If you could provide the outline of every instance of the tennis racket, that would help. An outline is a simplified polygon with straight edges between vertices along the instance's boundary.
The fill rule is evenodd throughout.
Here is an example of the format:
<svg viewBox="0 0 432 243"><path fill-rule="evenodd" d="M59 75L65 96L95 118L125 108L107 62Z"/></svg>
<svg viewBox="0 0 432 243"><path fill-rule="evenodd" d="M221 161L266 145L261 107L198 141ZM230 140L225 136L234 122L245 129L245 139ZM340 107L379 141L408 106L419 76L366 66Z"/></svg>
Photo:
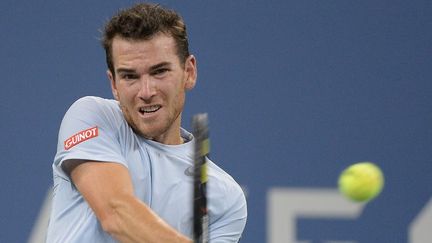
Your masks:
<svg viewBox="0 0 432 243"><path fill-rule="evenodd" d="M207 113L201 113L193 116L192 124L193 128L193 134L195 139L194 162L194 183L193 206L193 237L195 243L208 243L209 239L208 228L209 222L207 206L207 179L208 181L206 158L208 156L210 148L209 138L208 117Z"/></svg>

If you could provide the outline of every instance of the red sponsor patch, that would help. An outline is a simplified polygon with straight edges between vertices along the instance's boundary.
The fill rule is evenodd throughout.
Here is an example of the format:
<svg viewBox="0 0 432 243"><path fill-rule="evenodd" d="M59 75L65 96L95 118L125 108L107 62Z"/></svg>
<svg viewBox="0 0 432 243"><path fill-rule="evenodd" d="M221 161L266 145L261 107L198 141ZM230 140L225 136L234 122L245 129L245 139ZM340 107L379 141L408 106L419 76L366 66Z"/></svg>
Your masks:
<svg viewBox="0 0 432 243"><path fill-rule="evenodd" d="M98 136L98 128L97 126L79 132L70 137L64 141L64 146L65 150L68 150L74 146L85 141Z"/></svg>

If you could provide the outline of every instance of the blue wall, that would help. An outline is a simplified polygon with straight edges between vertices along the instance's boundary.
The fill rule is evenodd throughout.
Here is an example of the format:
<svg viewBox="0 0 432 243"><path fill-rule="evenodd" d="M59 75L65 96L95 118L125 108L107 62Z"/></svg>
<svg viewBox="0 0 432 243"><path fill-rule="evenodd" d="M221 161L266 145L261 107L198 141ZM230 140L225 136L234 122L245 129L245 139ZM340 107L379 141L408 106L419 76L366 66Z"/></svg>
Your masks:
<svg viewBox="0 0 432 243"><path fill-rule="evenodd" d="M163 4L180 11L188 24L191 49L198 59L199 77L197 88L190 92L184 114L184 127L189 128L191 115L198 112L208 112L211 120L212 158L248 189L249 218L243 242L266 242L266 195L271 187L306 188L335 188L338 175L343 168L354 162L369 160L381 165L386 177L386 186L381 196L367 205L361 217L341 229L352 231L349 237L360 242L407 242L407 227L432 196L432 83L432 4L429 0L357 1L344 0L325 1L162 1ZM2 199L0 203L0 242L26 242L51 181L51 163L55 152L57 133L63 114L73 101L84 95L111 96L105 72L104 53L98 42L100 26L120 7L128 6L134 1L74 1L58 0L23 1L1 0L0 5L0 29L1 111L0 128L2 133L0 183ZM328 221L310 220L299 221L300 238L319 240L322 229L338 232L338 227L323 227Z"/></svg>

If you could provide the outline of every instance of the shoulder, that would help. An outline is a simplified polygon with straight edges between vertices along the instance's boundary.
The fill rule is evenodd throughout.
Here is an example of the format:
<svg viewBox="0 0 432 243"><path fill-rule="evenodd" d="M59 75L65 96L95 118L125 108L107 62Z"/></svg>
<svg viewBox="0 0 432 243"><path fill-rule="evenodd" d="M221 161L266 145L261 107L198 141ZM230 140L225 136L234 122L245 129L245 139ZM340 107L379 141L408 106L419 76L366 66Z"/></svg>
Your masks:
<svg viewBox="0 0 432 243"><path fill-rule="evenodd" d="M212 190L219 191L218 196L221 196L225 203L228 203L226 195L231 199L231 203L235 203L246 204L246 202L243 190L237 181L229 174L224 170L211 161L209 161L209 165L210 169L208 173L210 178L209 181L209 187L212 188L208 190L211 192Z"/></svg>
<svg viewBox="0 0 432 243"><path fill-rule="evenodd" d="M69 110L78 109L97 111L100 110L119 110L119 106L117 101L111 99L107 99L99 97L93 96L86 96L81 98L80 98L73 103L69 109Z"/></svg>
<svg viewBox="0 0 432 243"><path fill-rule="evenodd" d="M212 161L213 160L208 159L208 164L210 169L209 174L210 177L215 177L213 178L223 183L221 184L229 187L240 188L238 184L231 175L224 170Z"/></svg>
<svg viewBox="0 0 432 243"><path fill-rule="evenodd" d="M211 228L213 229L210 234L211 238L211 241L224 242L237 242L241 236L247 221L247 205L246 198L242 189L238 183L226 172L212 162L210 164L208 187L209 185L208 193L209 211Z"/></svg>
<svg viewBox="0 0 432 243"><path fill-rule="evenodd" d="M116 100L108 99L103 98L94 96L85 96L75 101L70 107L66 113L65 117L76 117L90 119L97 119L108 120L120 122L122 119L122 113L118 103Z"/></svg>
<svg viewBox="0 0 432 243"><path fill-rule="evenodd" d="M66 136L70 136L70 135L88 128L97 126L100 129L116 133L121 126L125 123L121 110L117 101L93 96L86 96L75 101L69 108L63 118L61 123L60 132Z"/></svg>
<svg viewBox="0 0 432 243"><path fill-rule="evenodd" d="M57 152L55 160L55 164L60 164L64 161L70 159L82 159L102 161L123 161L120 139L124 137L127 123L124 119L121 110L117 101L91 96L86 96L75 101L69 108L64 116L60 126L57 145Z"/></svg>

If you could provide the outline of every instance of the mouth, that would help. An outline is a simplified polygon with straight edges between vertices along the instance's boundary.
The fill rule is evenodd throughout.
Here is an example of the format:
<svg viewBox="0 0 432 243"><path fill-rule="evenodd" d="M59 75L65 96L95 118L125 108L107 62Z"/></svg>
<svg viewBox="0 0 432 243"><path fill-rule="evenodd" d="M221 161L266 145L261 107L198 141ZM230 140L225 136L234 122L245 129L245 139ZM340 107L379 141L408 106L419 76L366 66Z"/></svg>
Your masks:
<svg viewBox="0 0 432 243"><path fill-rule="evenodd" d="M151 105L153 106L149 106L141 107L139 108L139 112L144 115L147 114L154 113L161 109L162 106L160 105Z"/></svg>

